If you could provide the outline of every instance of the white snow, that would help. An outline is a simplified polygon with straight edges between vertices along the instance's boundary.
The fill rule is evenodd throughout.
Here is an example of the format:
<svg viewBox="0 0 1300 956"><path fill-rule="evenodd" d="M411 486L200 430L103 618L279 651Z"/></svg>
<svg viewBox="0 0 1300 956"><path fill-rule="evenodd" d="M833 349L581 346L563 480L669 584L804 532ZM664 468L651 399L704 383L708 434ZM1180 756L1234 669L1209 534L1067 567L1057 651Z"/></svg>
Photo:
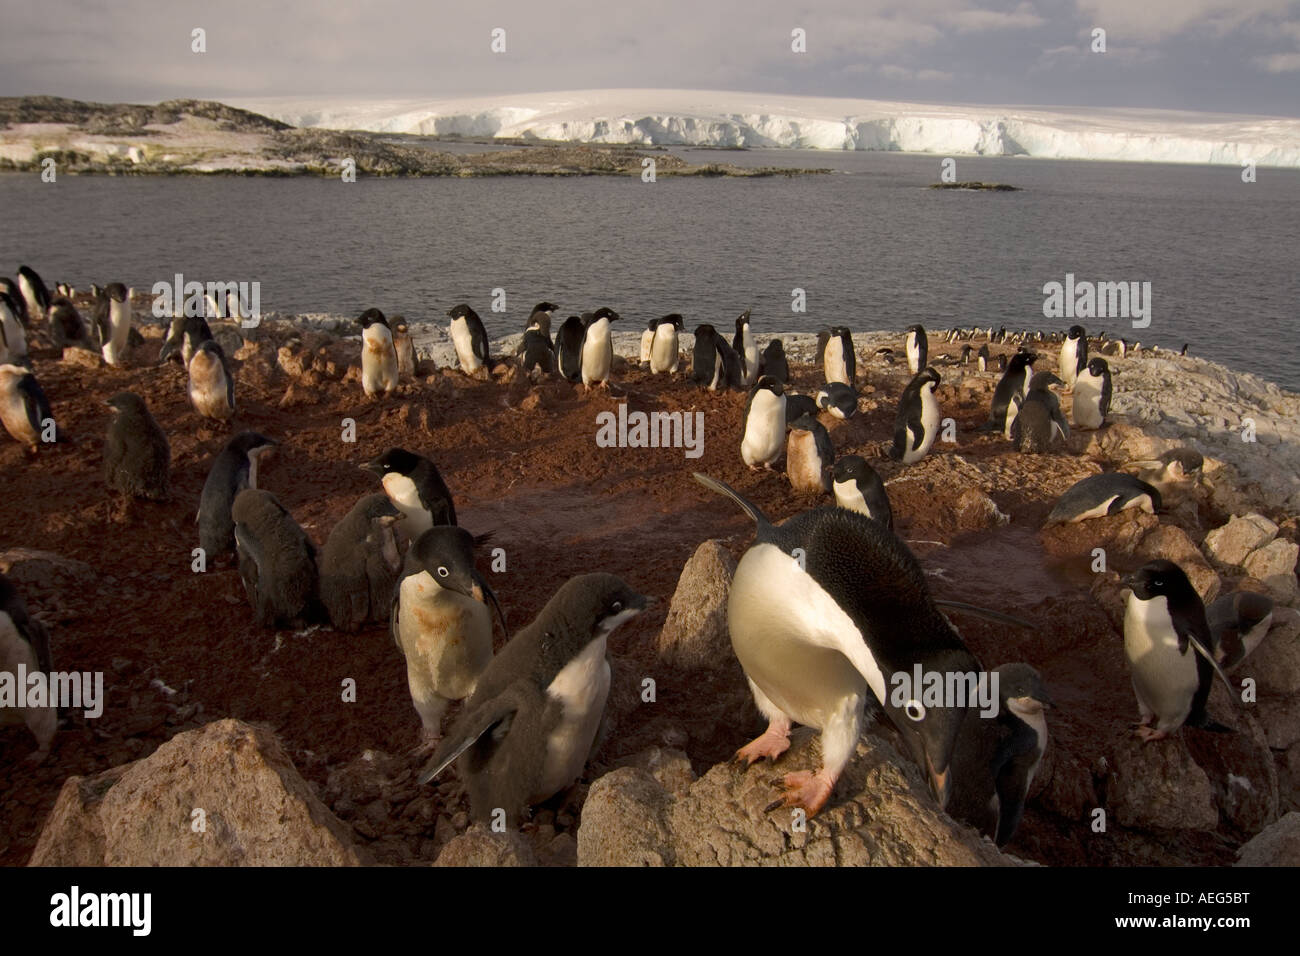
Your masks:
<svg viewBox="0 0 1300 956"><path fill-rule="evenodd" d="M499 137L641 145L696 145L858 150L895 150L924 153L1237 165L1249 159L1259 166L1300 167L1300 119L1142 109L949 106L839 98L824 98L713 91L653 90L596 90L437 100L352 101L321 98L269 98L236 100L232 104L299 126L398 133Z"/></svg>

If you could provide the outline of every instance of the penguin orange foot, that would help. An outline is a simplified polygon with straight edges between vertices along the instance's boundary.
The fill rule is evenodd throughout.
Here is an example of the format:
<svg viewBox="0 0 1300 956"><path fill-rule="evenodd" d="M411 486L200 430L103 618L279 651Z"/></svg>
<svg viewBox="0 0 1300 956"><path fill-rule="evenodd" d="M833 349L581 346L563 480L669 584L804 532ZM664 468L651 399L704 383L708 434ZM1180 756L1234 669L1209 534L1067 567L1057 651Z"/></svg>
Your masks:
<svg viewBox="0 0 1300 956"><path fill-rule="evenodd" d="M797 771L785 775L778 780L785 789L785 793L765 809L769 811L785 806L803 808L809 816L815 815L828 801L834 788L835 777L824 768L817 771Z"/></svg>
<svg viewBox="0 0 1300 956"><path fill-rule="evenodd" d="M774 761L790 747L789 735L791 726L788 721L782 722L772 721L763 734L737 751L733 760L745 760L748 766L765 757Z"/></svg>

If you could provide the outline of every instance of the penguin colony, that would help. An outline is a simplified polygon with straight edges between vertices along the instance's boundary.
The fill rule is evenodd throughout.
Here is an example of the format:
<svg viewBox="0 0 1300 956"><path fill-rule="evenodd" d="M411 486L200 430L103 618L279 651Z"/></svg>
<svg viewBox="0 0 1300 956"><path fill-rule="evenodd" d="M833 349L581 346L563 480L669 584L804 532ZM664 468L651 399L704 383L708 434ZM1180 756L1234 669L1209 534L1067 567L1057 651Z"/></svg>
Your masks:
<svg viewBox="0 0 1300 956"><path fill-rule="evenodd" d="M836 326L820 334L817 352L826 383L809 395L795 394L781 340L757 347L747 310L736 319L730 341L711 324L697 326L688 362L678 346L685 319L677 312L650 321L641 339L640 362L652 374L682 375L700 390L747 390L739 454L750 469L774 471L783 456L792 491L831 500L776 525L735 489L701 472L695 480L737 505L755 523L754 539L736 569L727 612L731 642L768 729L735 752L743 763L780 759L795 723L821 733L821 767L780 777L772 805L816 813L828 804L866 722L880 716L899 733L939 807L1004 845L1013 837L1049 738L1045 710L1053 705L1044 677L1022 662L984 670L945 611L985 615L1009 627L1024 624L995 612L933 598L918 560L896 534L886 484L863 453L837 456L822 416L844 420L859 412L860 362L848 328ZM359 499L319 549L275 496L259 486L259 463L279 442L247 429L233 434L212 461L197 506L195 535L208 560L235 564L255 621L266 628L324 623L349 634L372 622L387 622L421 726L422 783L439 780L454 766L469 794L473 819L486 822L501 812L516 827L534 807L575 784L599 744L611 680L608 640L618 627L654 602L616 576L594 570L562 581L534 620L511 631L498 597L476 566L492 532L474 534L458 525L454 497L431 458L398 446L361 466L378 478L379 488ZM1023 454L1064 449L1071 431L1056 388L1068 389L1075 428L1104 428L1112 395L1110 367L1100 354L1131 354L1126 341L1090 340L1078 325L1063 336L955 328L944 336L961 354L931 363L926 330L913 324L899 344L913 376L898 399L892 442L873 451L908 467L932 452L943 427L938 366L969 366L969 374L996 373L988 344L1020 345L1002 370L984 429L1001 433ZM1130 575L1123 629L1143 740L1160 740L1185 725L1228 732L1207 710L1210 688L1259 644L1272 621L1271 600L1240 592L1204 606L1181 568L1161 559ZM69 287L53 296L33 269L0 286L0 416L9 434L38 455L43 444L64 441L28 357L27 336L42 331L57 348L88 350L110 366L123 364L138 335L132 328L131 291L118 282L92 290L92 319L83 320ZM551 333L556 304L534 306L514 357L492 357L483 321L467 303L446 311L461 372L478 376L507 361L532 380L550 376L612 391L616 364L609 330L622 317L609 307L570 316ZM104 485L125 499L169 500L169 441L141 395L123 391L110 399L104 446ZM1146 466L1142 478L1116 472L1086 478L1061 496L1047 525L1081 521L1131 508L1160 512L1164 496L1199 477L1200 456L1187 450ZM174 319L157 360L182 362L193 412L228 427L239 411L231 366L203 317ZM405 320L370 307L358 317L362 394L378 402L414 379L417 361ZM933 672L998 675L998 706L993 720L968 705L899 702L886 691L890 676L919 666ZM0 575L0 665L51 670L50 639L10 581ZM26 723L43 759L55 742L57 715L47 708L4 713L5 723ZM1057 374L1036 370L1034 344L1061 341ZM874 360L894 365L893 349L880 349Z"/></svg>

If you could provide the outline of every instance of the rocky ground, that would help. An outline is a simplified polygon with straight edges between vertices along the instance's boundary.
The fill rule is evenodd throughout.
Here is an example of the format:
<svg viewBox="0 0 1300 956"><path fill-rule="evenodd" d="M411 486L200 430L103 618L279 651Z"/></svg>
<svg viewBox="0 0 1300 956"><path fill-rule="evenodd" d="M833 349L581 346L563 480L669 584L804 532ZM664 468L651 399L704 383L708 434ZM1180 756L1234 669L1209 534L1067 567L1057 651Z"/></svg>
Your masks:
<svg viewBox="0 0 1300 956"><path fill-rule="evenodd" d="M487 574L514 630L530 620L567 576L596 568L618 574L659 602L613 637L612 729L579 785L540 808L522 832L505 840L468 827L466 798L454 775L434 787L417 787L419 722L409 699L402 659L383 625L345 636L325 627L273 632L256 628L230 565L190 572L197 502L210 462L232 430L197 418L186 403L180 365L154 366L162 329L149 326L127 369L61 355L35 334L33 365L68 441L32 454L8 439L0 443L0 564L51 631L55 668L104 672L108 704L98 720L69 714L46 763L25 763L35 744L24 727L0 728L0 863L44 862L533 863L1040 863L1052 865L1227 864L1255 837L1243 860L1268 863L1294 856L1300 782L1300 613L1283 609L1270 636L1233 676L1256 678L1258 701L1238 704L1216 687L1210 712L1238 729L1232 736L1187 730L1167 742L1139 744L1128 729L1137 714L1118 631L1119 575L1158 555L1184 563L1204 595L1246 586L1295 605L1300 397L1200 360L1148 355L1116 360L1116 423L1048 456L1020 456L1001 437L980 432L998 374L943 363L956 349L931 340L943 379L937 395L958 439L906 469L884 457L906 369L873 356L881 341L900 349L901 334L859 336L860 413L846 422L823 416L839 454L864 454L887 479L898 532L917 551L937 595L1013 613L1034 624L1028 631L963 617L955 622L985 667L1022 659L1040 669L1058 706L1049 716L1052 738L1019 832L1004 853L938 812L891 730L876 726L865 737L830 806L803 832L764 812L773 771L725 764L762 726L727 643L721 611L732 566L753 537L745 517L689 479L696 469L728 481L779 520L829 499L794 495L783 475L750 472L738 457L744 394L714 394L620 361L613 391L590 394L561 381L533 385L504 368L476 379L440 366L446 343L427 331L418 381L382 402L363 399L356 342L308 325L270 319L253 331L219 330L238 372L236 430L257 429L283 443L261 478L319 545L356 499L378 485L359 465L394 444L432 456L455 495L462 524L506 549L506 572ZM1081 477L1185 443L1206 454L1206 481L1172 498L1166 515L1126 514L1042 533L1040 525L1058 495ZM101 450L109 396L126 388L143 395L172 442L172 501L119 506L103 488ZM704 455L688 460L681 449L597 448L596 416L626 401L632 409L705 412ZM798 390L819 385L808 336L787 336ZM781 763L795 768L816 755L805 735ZM196 807L211 821L206 842L191 827ZM342 419L356 419L356 443L342 441ZM1106 572L1091 569L1093 547L1106 549ZM356 679L356 703L342 701L341 682ZM622 335L619 351L635 357L637 335ZM1253 419L1255 442L1242 441L1244 418ZM654 701L642 699L645 678L655 680Z"/></svg>
<svg viewBox="0 0 1300 956"><path fill-rule="evenodd" d="M723 163L692 164L660 149L535 142L481 152L450 152L422 146L420 137L295 128L263 116L210 101L175 100L153 106L91 103L44 96L0 99L0 170L42 171L46 160L54 160L56 172L125 175L234 173L252 175L343 175L345 159L351 159L356 175L474 177L508 175L574 176L589 175L642 175L644 158L654 158L656 176L739 176L802 175L825 171L741 166Z"/></svg>

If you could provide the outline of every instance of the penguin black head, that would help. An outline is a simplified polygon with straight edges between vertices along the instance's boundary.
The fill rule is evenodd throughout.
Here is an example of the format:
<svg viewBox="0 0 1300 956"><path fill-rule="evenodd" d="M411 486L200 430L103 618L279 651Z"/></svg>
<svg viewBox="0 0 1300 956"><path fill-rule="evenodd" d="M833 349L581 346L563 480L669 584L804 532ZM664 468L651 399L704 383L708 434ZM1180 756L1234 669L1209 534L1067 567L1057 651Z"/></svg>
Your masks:
<svg viewBox="0 0 1300 956"><path fill-rule="evenodd" d="M551 313L558 309L558 306L552 303L545 301L543 301L534 306L532 313Z"/></svg>
<svg viewBox="0 0 1300 956"><path fill-rule="evenodd" d="M356 321L363 329L368 328L374 324L379 324L389 328L389 323L382 312L377 308L370 308L363 312Z"/></svg>
<svg viewBox="0 0 1300 956"><path fill-rule="evenodd" d="M651 603L651 599L635 591L615 575L604 573L591 573L574 577L561 586L542 613L553 610L562 615L563 623L584 643L590 640L607 636L623 622L643 611Z"/></svg>
<svg viewBox="0 0 1300 956"><path fill-rule="evenodd" d="M940 808L946 809L952 789L952 760L962 722L966 718L969 708L950 706L927 706L918 698L907 699L901 707L895 707L891 698L886 698L886 707L892 722L900 732L915 760L925 773L929 787ZM965 649L934 654L927 663L929 669L942 674L967 670L974 659Z"/></svg>
<svg viewBox="0 0 1300 956"><path fill-rule="evenodd" d="M379 521L384 524L391 525L402 518L403 514L391 501L386 494L376 493L365 496L361 502L361 514L369 521Z"/></svg>
<svg viewBox="0 0 1300 956"><path fill-rule="evenodd" d="M425 459L405 449L395 447L389 449L363 467L373 472L382 478L385 474L396 473L409 476L421 463Z"/></svg>
<svg viewBox="0 0 1300 956"><path fill-rule="evenodd" d="M609 307L601 307L595 311L593 320L606 319L611 322L621 319L620 315Z"/></svg>
<svg viewBox="0 0 1300 956"><path fill-rule="evenodd" d="M1184 477L1197 475L1202 471L1204 464L1204 457L1194 449L1187 447L1178 447L1163 453L1160 458L1167 466L1176 464Z"/></svg>
<svg viewBox="0 0 1300 956"><path fill-rule="evenodd" d="M1194 601L1199 604L1201 600L1182 568L1173 562L1165 559L1158 559L1148 563L1121 582L1128 586L1139 600L1146 601L1162 596L1172 604L1182 604L1189 601Z"/></svg>
<svg viewBox="0 0 1300 956"><path fill-rule="evenodd" d="M934 367L929 366L917 375L915 381L919 388L924 386L927 382L932 383L935 388L941 383L941 376Z"/></svg>
<svg viewBox="0 0 1300 956"><path fill-rule="evenodd" d="M995 667L999 682L999 696L1017 716L1041 712L1045 708L1050 708L1055 706L1039 673L1028 664L1018 662Z"/></svg>
<svg viewBox="0 0 1300 956"><path fill-rule="evenodd" d="M772 392L775 396L780 396L784 394L784 389L781 383L773 377L767 376L761 376L757 381L754 387L754 391L765 390Z"/></svg>
<svg viewBox="0 0 1300 956"><path fill-rule="evenodd" d="M11 295L8 289L3 290L5 291L0 291L0 305L7 309L16 316L20 316L24 313L19 309L15 297Z"/></svg>
<svg viewBox="0 0 1300 956"><path fill-rule="evenodd" d="M657 329L657 327L664 319L659 318L649 319L647 325L648 330L653 331Z"/></svg>
<svg viewBox="0 0 1300 956"><path fill-rule="evenodd" d="M815 431L816 427L821 427L816 418L808 413L805 413L787 424L788 428L795 431Z"/></svg>
<svg viewBox="0 0 1300 956"><path fill-rule="evenodd" d="M736 325L737 331L741 330L745 324L749 323L751 314L751 310L747 309L736 318Z"/></svg>
<svg viewBox="0 0 1300 956"><path fill-rule="evenodd" d="M918 335L922 335L926 332L921 324L914 324L907 327L906 331L914 333Z"/></svg>
<svg viewBox="0 0 1300 956"><path fill-rule="evenodd" d="M833 469L833 477L836 482L843 482L853 480L864 481L874 474L874 470L862 457L855 455L843 456L836 462Z"/></svg>
<svg viewBox="0 0 1300 956"><path fill-rule="evenodd" d="M484 603L490 603L495 608L504 633L508 634L503 613L494 592L475 568L474 559L475 537L464 529L456 526L436 526L422 533L412 546L407 559L407 568L418 568L428 574L439 587L450 590Z"/></svg>
<svg viewBox="0 0 1300 956"><path fill-rule="evenodd" d="M259 433L246 431L232 438L225 447L244 455L259 449L269 450L280 443Z"/></svg>
<svg viewBox="0 0 1300 956"><path fill-rule="evenodd" d="M1045 391L1051 386L1063 386L1064 382L1060 378L1050 371L1041 371L1035 373L1031 379L1029 385L1029 391Z"/></svg>
<svg viewBox="0 0 1300 956"><path fill-rule="evenodd" d="M1077 325L1075 325L1070 327L1067 334L1067 338L1073 340L1082 339L1086 337L1086 333L1084 327Z"/></svg>
<svg viewBox="0 0 1300 956"><path fill-rule="evenodd" d="M671 324L680 331L684 326L684 319L682 315L677 313L673 313L662 317L658 320L658 324L667 323Z"/></svg>
<svg viewBox="0 0 1300 956"><path fill-rule="evenodd" d="M105 401L105 404L113 408L117 414L140 415L147 414L147 405L141 397L129 391L125 391L114 395Z"/></svg>
<svg viewBox="0 0 1300 956"><path fill-rule="evenodd" d="M1109 373L1109 369L1108 364L1104 358L1098 357L1094 357L1089 360L1087 367L1089 372L1092 376L1099 377Z"/></svg>
<svg viewBox="0 0 1300 956"><path fill-rule="evenodd" d="M111 299L120 303L127 301L127 289L125 285L119 282L115 282L109 284L101 290L102 294Z"/></svg>
<svg viewBox="0 0 1300 956"><path fill-rule="evenodd" d="M479 319L478 315L471 307L466 304L460 304L450 310L446 314L454 320L462 318L469 319Z"/></svg>
<svg viewBox="0 0 1300 956"><path fill-rule="evenodd" d="M713 337L716 333L716 329L710 324L702 324L695 329L693 334L698 338L705 337Z"/></svg>

